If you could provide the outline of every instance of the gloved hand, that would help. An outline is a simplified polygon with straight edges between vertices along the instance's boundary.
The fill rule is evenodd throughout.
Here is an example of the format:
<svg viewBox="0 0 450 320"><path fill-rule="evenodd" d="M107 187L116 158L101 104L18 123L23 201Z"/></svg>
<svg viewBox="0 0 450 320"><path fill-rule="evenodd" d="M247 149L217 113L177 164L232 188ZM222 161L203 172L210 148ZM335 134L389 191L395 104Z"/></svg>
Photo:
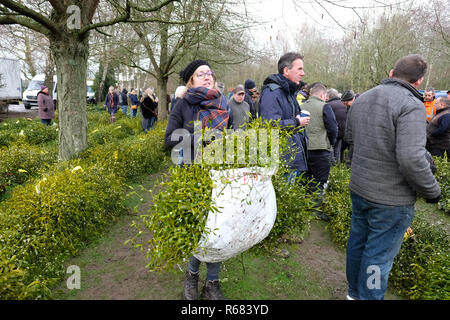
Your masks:
<svg viewBox="0 0 450 320"><path fill-rule="evenodd" d="M437 203L441 200L442 196L441 193L437 198L431 199L426 199L426 203Z"/></svg>

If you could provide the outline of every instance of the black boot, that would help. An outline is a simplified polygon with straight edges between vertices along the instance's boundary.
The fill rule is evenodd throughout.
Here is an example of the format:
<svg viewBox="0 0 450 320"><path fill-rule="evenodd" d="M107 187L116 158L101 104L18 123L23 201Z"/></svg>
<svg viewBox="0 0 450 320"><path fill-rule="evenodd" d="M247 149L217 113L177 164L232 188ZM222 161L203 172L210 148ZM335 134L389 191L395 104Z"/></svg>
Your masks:
<svg viewBox="0 0 450 320"><path fill-rule="evenodd" d="M184 296L185 300L198 300L198 285L199 273L194 273L188 270L187 269L184 285Z"/></svg>
<svg viewBox="0 0 450 320"><path fill-rule="evenodd" d="M210 280L206 280L205 284L202 290L202 297L207 300L226 300L221 291L220 286L219 280L215 280L211 281Z"/></svg>

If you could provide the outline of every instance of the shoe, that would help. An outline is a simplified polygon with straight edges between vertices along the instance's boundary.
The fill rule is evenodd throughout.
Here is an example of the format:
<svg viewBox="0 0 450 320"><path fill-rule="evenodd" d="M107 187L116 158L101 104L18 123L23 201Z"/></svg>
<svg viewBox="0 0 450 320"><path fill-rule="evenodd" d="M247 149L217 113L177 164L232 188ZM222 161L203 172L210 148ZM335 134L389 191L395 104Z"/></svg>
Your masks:
<svg viewBox="0 0 450 320"><path fill-rule="evenodd" d="M202 297L207 300L226 300L221 291L219 280L215 280L211 281L210 280L206 280L205 284L202 290Z"/></svg>
<svg viewBox="0 0 450 320"><path fill-rule="evenodd" d="M320 211L316 210L314 211L315 213L317 218L327 222L331 221L330 220L330 219L327 215Z"/></svg>
<svg viewBox="0 0 450 320"><path fill-rule="evenodd" d="M198 285L199 273L194 273L188 270L187 269L184 285L184 299L187 300L198 300Z"/></svg>

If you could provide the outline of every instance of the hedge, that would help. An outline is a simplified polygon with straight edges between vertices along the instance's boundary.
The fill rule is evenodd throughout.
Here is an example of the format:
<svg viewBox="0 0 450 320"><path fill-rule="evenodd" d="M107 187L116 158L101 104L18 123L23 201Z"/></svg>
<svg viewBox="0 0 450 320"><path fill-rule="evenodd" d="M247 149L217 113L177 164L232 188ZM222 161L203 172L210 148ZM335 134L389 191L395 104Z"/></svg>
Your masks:
<svg viewBox="0 0 450 320"><path fill-rule="evenodd" d="M411 226L413 232L413 236L406 236L398 255L395 259L390 275L389 284L399 294L412 299L450 299L450 258L449 253L450 241L445 229L426 220L423 213L417 212ZM323 205L323 210L331 219L328 227L331 233L333 241L341 248L346 248L350 228L352 207L348 185L351 171L342 165L332 167ZM448 183L450 178L449 171L443 171L443 167L448 168L448 163L437 162L438 170L442 176L438 178Z"/></svg>
<svg viewBox="0 0 450 320"><path fill-rule="evenodd" d="M63 262L69 257L76 255L80 249L90 241L101 235L106 226L124 211L123 201L125 194L126 181L143 174L158 171L167 156L162 139L166 123L158 123L155 129L148 134L129 137L121 141L116 140L104 145L99 145L86 151L77 159L57 164L41 177L13 190L10 198L0 204L0 299L42 299L51 298L50 286L62 280L65 273ZM109 130L116 130L113 123Z"/></svg>
<svg viewBox="0 0 450 320"><path fill-rule="evenodd" d="M439 182L441 188L442 198L438 205L440 209L444 211L448 215L450 215L450 160L446 157L442 158L438 157L434 157L437 169L435 174L436 178Z"/></svg>

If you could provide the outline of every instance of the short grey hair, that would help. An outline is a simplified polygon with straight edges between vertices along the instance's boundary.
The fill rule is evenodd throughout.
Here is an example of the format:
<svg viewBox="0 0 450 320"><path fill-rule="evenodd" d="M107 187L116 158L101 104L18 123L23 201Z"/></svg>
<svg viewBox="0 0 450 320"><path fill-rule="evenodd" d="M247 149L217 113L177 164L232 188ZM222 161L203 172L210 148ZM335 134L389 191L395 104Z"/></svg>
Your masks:
<svg viewBox="0 0 450 320"><path fill-rule="evenodd" d="M334 88L330 88L329 90L328 88L327 95L327 100L338 98L340 98L339 96L339 92L335 89Z"/></svg>
<svg viewBox="0 0 450 320"><path fill-rule="evenodd" d="M438 103L442 103L444 106L444 108L450 107L450 99L449 99L446 97L439 97L436 102Z"/></svg>
<svg viewBox="0 0 450 320"><path fill-rule="evenodd" d="M294 52L288 52L281 57L278 62L278 70L279 74L283 74L284 69L286 66L289 70L290 69L293 67L293 62L298 59L303 60L304 58L301 54Z"/></svg>

